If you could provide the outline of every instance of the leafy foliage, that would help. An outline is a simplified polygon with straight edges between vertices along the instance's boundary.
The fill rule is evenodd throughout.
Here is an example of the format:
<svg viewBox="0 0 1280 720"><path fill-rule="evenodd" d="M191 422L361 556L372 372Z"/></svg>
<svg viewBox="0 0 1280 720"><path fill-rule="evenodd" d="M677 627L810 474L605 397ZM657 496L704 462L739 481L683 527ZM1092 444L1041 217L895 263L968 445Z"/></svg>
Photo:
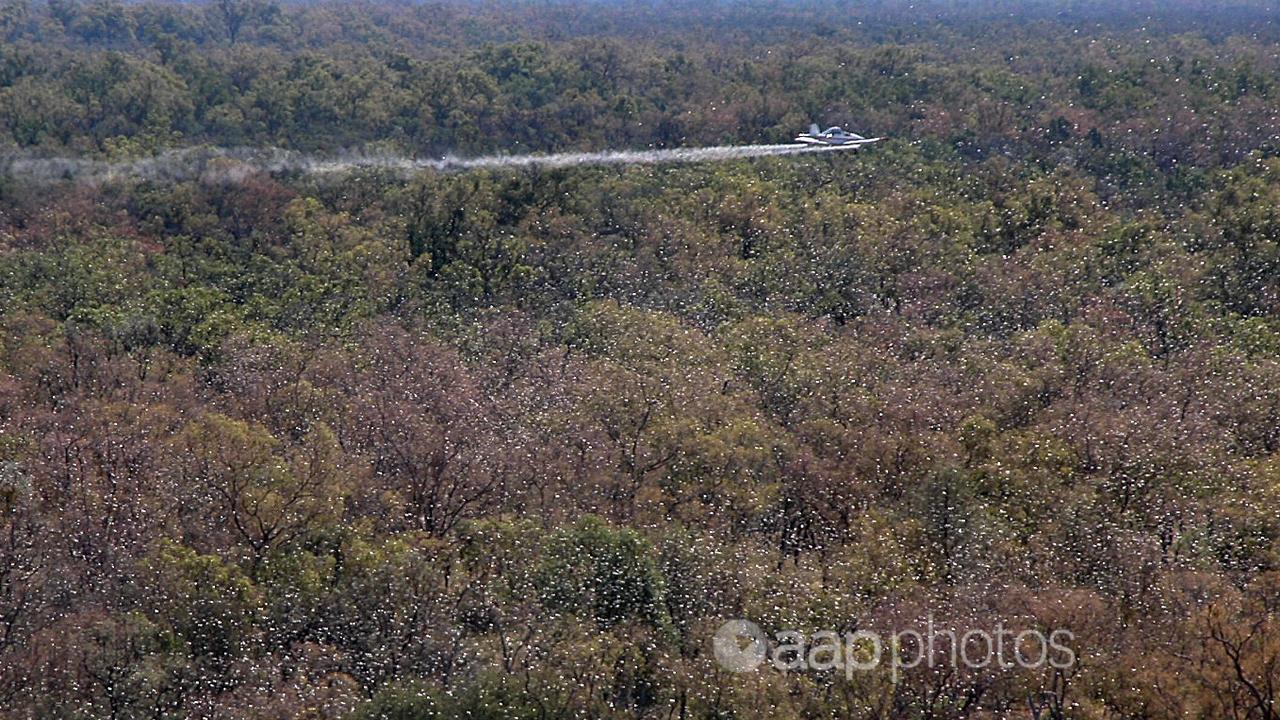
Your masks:
<svg viewBox="0 0 1280 720"><path fill-rule="evenodd" d="M1275 718L1280 684L1280 246L1276 28L1266 8L1029 3L1011 18L1001 3L860 3L839 14L809 3L649 5L132 3L0 2L0 711L12 717L284 718L825 717ZM686 165L328 176L209 163L195 176L26 177L18 162L40 157L138 158L199 143L378 153L519 152L775 140L826 116L890 137L870 151ZM1069 672L763 673L746 681L718 671L708 640L724 618L749 617L769 630L885 626L934 611L972 627L1002 616L1074 631L1081 663Z"/></svg>

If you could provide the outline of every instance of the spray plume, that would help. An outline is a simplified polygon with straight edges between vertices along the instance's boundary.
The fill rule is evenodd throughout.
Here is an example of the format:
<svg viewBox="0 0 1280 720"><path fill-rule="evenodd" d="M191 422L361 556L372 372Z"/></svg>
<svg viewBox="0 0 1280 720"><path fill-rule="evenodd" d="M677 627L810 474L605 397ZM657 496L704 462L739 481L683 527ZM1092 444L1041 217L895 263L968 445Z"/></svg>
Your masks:
<svg viewBox="0 0 1280 720"><path fill-rule="evenodd" d="M512 168L565 168L582 166L713 162L749 158L827 152L852 148L848 146L815 146L799 144L773 144L690 148L516 155L495 155L470 158L446 157L439 159L425 159L387 155L365 155L327 158L276 149L219 148L204 147L169 151L149 158L120 161L110 161L70 158L0 158L0 174L28 182L56 182L68 180L99 182L119 179L237 181L257 172L279 173L288 172L322 175L336 175L364 169L378 169L409 175L425 170L448 171Z"/></svg>

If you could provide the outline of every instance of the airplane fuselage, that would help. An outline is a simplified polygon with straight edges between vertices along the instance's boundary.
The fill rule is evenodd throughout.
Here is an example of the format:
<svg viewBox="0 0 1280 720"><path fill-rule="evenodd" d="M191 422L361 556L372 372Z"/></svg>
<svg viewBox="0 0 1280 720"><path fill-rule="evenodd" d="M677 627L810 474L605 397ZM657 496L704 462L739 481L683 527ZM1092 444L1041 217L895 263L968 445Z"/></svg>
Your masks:
<svg viewBox="0 0 1280 720"><path fill-rule="evenodd" d="M828 146L852 146L868 144L878 141L882 138L873 138L869 139L853 133L848 132L838 127L834 127L819 132L815 126L808 133L802 133L795 138L795 142L813 145Z"/></svg>
<svg viewBox="0 0 1280 720"><path fill-rule="evenodd" d="M796 142L813 145L834 146L863 144L867 144L878 141L878 139L833 138L815 137L807 134L803 134L795 138Z"/></svg>

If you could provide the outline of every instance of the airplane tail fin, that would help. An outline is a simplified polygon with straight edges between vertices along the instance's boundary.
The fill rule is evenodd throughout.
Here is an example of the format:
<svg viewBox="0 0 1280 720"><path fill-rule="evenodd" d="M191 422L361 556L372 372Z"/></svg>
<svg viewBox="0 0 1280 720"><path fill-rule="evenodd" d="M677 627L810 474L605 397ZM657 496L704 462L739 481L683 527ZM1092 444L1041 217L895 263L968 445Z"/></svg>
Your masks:
<svg viewBox="0 0 1280 720"><path fill-rule="evenodd" d="M812 123L809 127L809 133L812 135L818 135L820 132L820 128L816 123Z"/></svg>

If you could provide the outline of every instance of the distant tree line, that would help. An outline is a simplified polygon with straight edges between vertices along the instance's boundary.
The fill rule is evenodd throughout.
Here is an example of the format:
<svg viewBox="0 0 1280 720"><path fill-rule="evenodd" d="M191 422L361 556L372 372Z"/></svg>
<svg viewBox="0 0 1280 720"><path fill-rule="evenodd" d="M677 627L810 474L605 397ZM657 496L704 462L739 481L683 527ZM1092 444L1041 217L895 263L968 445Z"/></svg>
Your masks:
<svg viewBox="0 0 1280 720"><path fill-rule="evenodd" d="M10 2L0 13L10 41L0 44L0 148L29 153L127 156L194 144L277 146L310 150L367 149L425 154L538 151L784 140L812 121L846 123L899 137L959 144L974 152L1001 152L1011 143L1050 162L1064 155L1103 155L1119 174L1149 162L1195 166L1237 160L1251 150L1276 147L1272 103L1280 70L1270 47L1278 32L1265 14L1242 9L1235 16L1166 7L1159 17L1204 23L1197 34L1103 28L1069 14L1034 24L1023 17L944 23L928 12L851 10L850 20L802 3L771 11L752 5L721 10L658 6L643 17L655 30L632 29L624 20L641 11L631 4L591 6L581 16L618 29L558 38L543 13L557 19L572 6L491 8L465 5L280 5L261 0L221 0L203 5L64 1L36 6ZM726 24L722 31L698 33L699 23Z"/></svg>

